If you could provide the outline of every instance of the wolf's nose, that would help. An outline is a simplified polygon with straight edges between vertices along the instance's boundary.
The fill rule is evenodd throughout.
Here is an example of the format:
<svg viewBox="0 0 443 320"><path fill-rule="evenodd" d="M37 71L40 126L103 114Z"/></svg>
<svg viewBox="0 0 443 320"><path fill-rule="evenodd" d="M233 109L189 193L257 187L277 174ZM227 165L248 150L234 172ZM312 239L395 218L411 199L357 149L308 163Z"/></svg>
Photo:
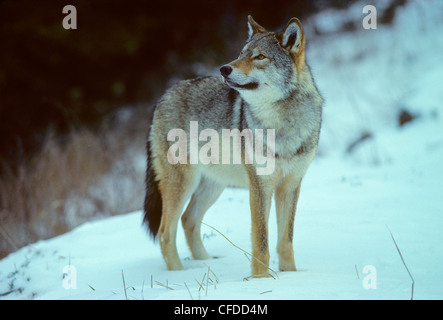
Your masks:
<svg viewBox="0 0 443 320"><path fill-rule="evenodd" d="M222 75L222 76L226 77L230 75L232 71L232 67L228 66L229 65L225 65L220 68L220 72Z"/></svg>

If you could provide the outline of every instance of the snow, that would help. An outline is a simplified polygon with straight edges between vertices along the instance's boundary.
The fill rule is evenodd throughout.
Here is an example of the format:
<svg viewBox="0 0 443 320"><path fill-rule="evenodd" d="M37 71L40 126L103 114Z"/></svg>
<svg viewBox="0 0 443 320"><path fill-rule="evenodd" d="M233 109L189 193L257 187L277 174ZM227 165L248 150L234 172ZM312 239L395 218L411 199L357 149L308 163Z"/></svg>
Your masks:
<svg viewBox="0 0 443 320"><path fill-rule="evenodd" d="M294 243L297 272L279 272L276 250L276 231L275 206L271 208L269 235L271 254L270 267L278 273L274 278L244 279L250 275L250 261L244 253L230 243L250 252L250 218L248 190L228 188L205 216L204 222L220 231L224 236L207 226L202 226L202 233L207 252L215 258L203 261L193 260L185 242L183 230L179 228L177 245L185 270L167 271L157 243L152 242L142 224L142 215L139 211L83 224L70 232L55 238L38 242L18 250L0 261L0 299L195 299L411 299L412 282L391 236L391 232L415 281L413 299L443 299L443 275L440 268L443 263L443 115L441 110L443 66L441 62L443 38L442 2L411 2L399 11L393 26L378 26L378 30L363 30L337 35L331 33L309 43L307 56L320 89L326 100L319 152L303 181L295 222ZM401 108L418 115L416 120L401 127L395 121ZM369 132L371 137L358 144L351 153L345 149L364 132ZM74 266L76 273L69 270L65 266Z"/></svg>

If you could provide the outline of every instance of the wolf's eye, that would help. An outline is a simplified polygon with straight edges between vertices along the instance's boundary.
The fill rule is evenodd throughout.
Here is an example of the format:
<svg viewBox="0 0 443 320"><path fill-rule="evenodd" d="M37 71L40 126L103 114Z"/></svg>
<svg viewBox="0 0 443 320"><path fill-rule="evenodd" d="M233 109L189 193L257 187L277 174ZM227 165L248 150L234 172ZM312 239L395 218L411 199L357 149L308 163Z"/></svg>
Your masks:
<svg viewBox="0 0 443 320"><path fill-rule="evenodd" d="M266 58L267 57L262 54L260 54L256 56L255 59L258 60L262 60Z"/></svg>

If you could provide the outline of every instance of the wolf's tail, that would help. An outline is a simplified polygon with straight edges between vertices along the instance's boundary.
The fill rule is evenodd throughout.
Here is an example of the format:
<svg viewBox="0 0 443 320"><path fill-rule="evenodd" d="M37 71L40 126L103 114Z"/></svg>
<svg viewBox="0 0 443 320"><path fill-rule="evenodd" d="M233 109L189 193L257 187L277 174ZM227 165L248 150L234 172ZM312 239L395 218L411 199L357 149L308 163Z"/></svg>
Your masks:
<svg viewBox="0 0 443 320"><path fill-rule="evenodd" d="M144 203L144 214L143 223L146 224L152 237L155 239L159 230L162 213L162 201L161 194L159 188L158 181L154 178L156 177L152 163L153 159L151 149L151 144L148 138L147 147L147 158L146 185L146 193Z"/></svg>

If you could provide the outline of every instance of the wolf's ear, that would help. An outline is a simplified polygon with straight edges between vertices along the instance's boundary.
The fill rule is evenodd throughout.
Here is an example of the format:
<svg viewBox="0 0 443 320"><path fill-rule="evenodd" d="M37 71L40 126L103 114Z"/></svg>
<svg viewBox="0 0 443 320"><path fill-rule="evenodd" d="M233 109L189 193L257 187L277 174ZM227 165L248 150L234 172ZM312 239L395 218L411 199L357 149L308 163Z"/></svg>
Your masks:
<svg viewBox="0 0 443 320"><path fill-rule="evenodd" d="M290 20L286 26L283 31L278 34L279 39L282 47L286 49L293 54L299 53L304 50L305 40L303 31L301 23L296 17L290 19Z"/></svg>
<svg viewBox="0 0 443 320"><path fill-rule="evenodd" d="M267 31L255 21L254 20L251 15L248 15L248 41L250 41L253 35L257 33L263 33Z"/></svg>

